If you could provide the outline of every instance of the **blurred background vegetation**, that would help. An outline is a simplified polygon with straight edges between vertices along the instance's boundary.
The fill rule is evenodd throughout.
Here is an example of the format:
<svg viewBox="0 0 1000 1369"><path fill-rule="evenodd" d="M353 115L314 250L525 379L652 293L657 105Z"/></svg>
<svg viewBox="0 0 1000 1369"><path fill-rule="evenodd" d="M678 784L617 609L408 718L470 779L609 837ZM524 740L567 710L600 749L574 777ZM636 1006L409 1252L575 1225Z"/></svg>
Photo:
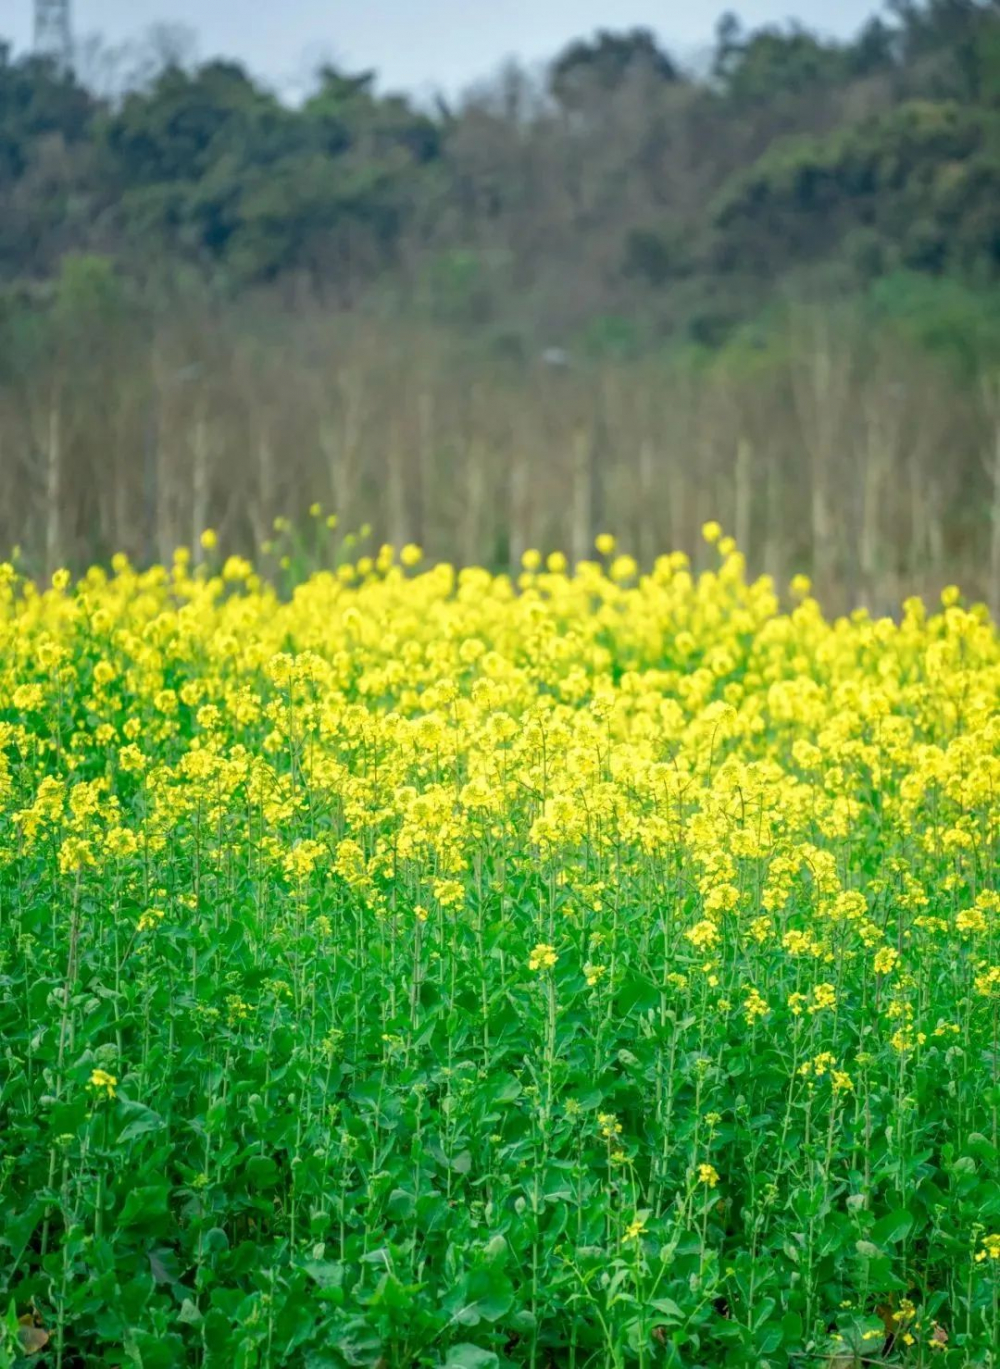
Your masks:
<svg viewBox="0 0 1000 1369"><path fill-rule="evenodd" d="M233 551L259 548L277 515L301 516L316 499L381 540L421 542L432 555L505 566L534 544L587 556L596 530L610 526L640 558L694 544L701 519L717 516L742 542L753 570L810 570L830 602L887 610L903 592L934 590L953 578L1000 608L1000 6L992 0L897 0L849 42L828 41L796 25L750 31L724 16L705 70L689 72L646 31L603 32L570 45L538 76L510 64L457 101L426 108L380 89L375 75L324 68L301 104L287 104L235 63L192 61L182 43L162 41L139 71L116 71L112 54L92 50L74 74L43 58L0 56L0 547L19 546L23 565L40 573L125 551L145 563L214 525Z"/></svg>

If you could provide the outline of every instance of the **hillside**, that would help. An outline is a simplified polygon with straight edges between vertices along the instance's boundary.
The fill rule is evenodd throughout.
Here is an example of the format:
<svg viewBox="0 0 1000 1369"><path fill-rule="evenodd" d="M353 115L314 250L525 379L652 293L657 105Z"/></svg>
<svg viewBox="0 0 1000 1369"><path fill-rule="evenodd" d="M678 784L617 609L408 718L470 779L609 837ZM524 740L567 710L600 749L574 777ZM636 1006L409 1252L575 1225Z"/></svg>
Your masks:
<svg viewBox="0 0 1000 1369"><path fill-rule="evenodd" d="M377 293L383 307L497 331L515 341L587 336L593 345L633 345L668 335L716 343L783 289L861 289L901 269L985 284L1000 271L1000 11L975 0L899 4L845 44L828 42L797 26L745 32L731 16L720 20L709 73L689 74L643 30L599 33L558 53L541 81L511 66L455 104L428 110L379 88L376 74L323 69L304 103L291 108L235 63L186 64L176 55L112 102L50 66L28 56L0 68L0 280L35 284L50 279L66 251L105 253L138 279L164 278L183 263L225 293L282 280L343 305Z"/></svg>

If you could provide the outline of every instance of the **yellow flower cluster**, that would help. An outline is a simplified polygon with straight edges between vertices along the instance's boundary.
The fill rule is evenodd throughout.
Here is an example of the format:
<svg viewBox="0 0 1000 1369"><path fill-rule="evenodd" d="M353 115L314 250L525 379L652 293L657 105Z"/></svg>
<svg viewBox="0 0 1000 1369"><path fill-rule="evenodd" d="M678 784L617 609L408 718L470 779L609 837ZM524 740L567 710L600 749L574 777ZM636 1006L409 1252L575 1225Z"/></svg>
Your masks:
<svg viewBox="0 0 1000 1369"><path fill-rule="evenodd" d="M528 960L528 968L535 972L553 968L557 961L557 954L555 948L549 943L538 943L531 951Z"/></svg>
<svg viewBox="0 0 1000 1369"><path fill-rule="evenodd" d="M89 1083L92 1088L99 1092L103 1091L108 1099L112 1099L116 1096L117 1078L103 1069L95 1068L91 1074Z"/></svg>
<svg viewBox="0 0 1000 1369"><path fill-rule="evenodd" d="M62 571L43 589L0 567L0 881L51 908L52 980L61 984L79 918L94 920L82 942L90 956L133 953L150 964L169 939L196 966L193 927L227 968L216 1004L190 998L236 1040L289 1012L282 1049L328 1001L302 971L308 938L384 1019L385 1037L413 1053L425 1003L481 1015L498 1014L501 1034L542 1013L550 1074L565 1004L575 1033L622 1031L616 1066L627 1076L629 1049L660 1033L648 1080L666 1110L662 1060L690 1060L684 1024L749 1039L794 1098L848 1112L878 1069L892 1082L878 1096L902 1096L926 1052L940 1075L955 1061L986 1058L1000 989L1000 896L990 856L1000 839L1000 638L986 611L949 595L936 612L913 598L895 620L863 611L829 622L800 576L786 607L771 579L747 580L742 553L710 522L711 568L696 576L683 553L660 557L645 573L604 534L592 562L528 551L516 575L428 564L415 544L311 575L284 598L239 557L195 567L189 554L142 572L120 557L73 584ZM623 1125L614 1112L599 1112L596 1135L615 1145ZM111 1100L117 1080L95 1069L89 1083ZM706 1161L695 1168L699 1184L715 1187L719 1174Z"/></svg>

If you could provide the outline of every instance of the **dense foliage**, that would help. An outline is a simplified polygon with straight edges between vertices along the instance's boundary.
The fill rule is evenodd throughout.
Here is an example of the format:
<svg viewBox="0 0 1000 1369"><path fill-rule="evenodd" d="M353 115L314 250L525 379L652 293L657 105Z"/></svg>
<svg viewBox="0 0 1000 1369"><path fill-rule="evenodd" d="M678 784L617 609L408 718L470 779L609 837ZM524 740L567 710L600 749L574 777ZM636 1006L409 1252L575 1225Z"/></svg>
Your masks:
<svg viewBox="0 0 1000 1369"><path fill-rule="evenodd" d="M26 56L0 66L0 280L45 280L66 250L110 253L141 278L169 274L181 260L228 289L296 278L330 298L352 301L377 283L403 303L456 323L565 331L597 318L641 314L654 328L714 342L764 302L776 286L816 271L827 285L861 287L900 268L993 281L1000 270L1000 22L995 4L974 0L926 0L898 4L845 43L828 42L797 26L745 32L731 15L720 21L709 73L688 73L644 30L605 32L569 45L539 82L513 67L453 105L421 110L411 99L380 93L372 76L325 68L302 105L289 106L234 63L216 60L200 66L175 51L113 97L98 95L48 62Z"/></svg>
<svg viewBox="0 0 1000 1369"><path fill-rule="evenodd" d="M683 555L663 556L646 576L604 536L592 563L527 552L519 579L421 563L415 546L315 573L281 594L204 535L208 564L133 570L126 560L40 591L4 567L0 591L0 1278L0 1364L308 1366L862 1365L996 1365L1000 1338L998 838L1000 639L986 613L948 589L937 611L910 599L900 619L826 619L801 576L784 611L769 580L746 583L740 553L711 526L717 567L695 579Z"/></svg>

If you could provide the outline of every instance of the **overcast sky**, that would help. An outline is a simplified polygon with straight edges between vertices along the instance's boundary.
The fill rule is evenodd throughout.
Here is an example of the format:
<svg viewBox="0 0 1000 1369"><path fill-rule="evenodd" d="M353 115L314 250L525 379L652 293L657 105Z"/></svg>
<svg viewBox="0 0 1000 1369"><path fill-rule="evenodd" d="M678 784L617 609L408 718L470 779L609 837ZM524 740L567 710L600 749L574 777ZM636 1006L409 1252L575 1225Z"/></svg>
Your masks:
<svg viewBox="0 0 1000 1369"><path fill-rule="evenodd" d="M829 34L852 34L878 6L880 0L735 0L731 5L693 0L612 0L73 0L74 27L78 36L99 33L114 44L135 37L157 22L180 23L197 31L199 56L221 53L242 59L256 72L283 86L296 83L323 58L357 69L376 68L382 86L426 94L435 88L451 92L492 72L505 57L515 55L530 62L549 57L570 39L588 34L599 26L619 28L640 24L653 28L670 50L688 58L709 43L719 11L732 7L748 26L794 18ZM31 42L33 0L0 0L0 36L12 38L19 52Z"/></svg>

